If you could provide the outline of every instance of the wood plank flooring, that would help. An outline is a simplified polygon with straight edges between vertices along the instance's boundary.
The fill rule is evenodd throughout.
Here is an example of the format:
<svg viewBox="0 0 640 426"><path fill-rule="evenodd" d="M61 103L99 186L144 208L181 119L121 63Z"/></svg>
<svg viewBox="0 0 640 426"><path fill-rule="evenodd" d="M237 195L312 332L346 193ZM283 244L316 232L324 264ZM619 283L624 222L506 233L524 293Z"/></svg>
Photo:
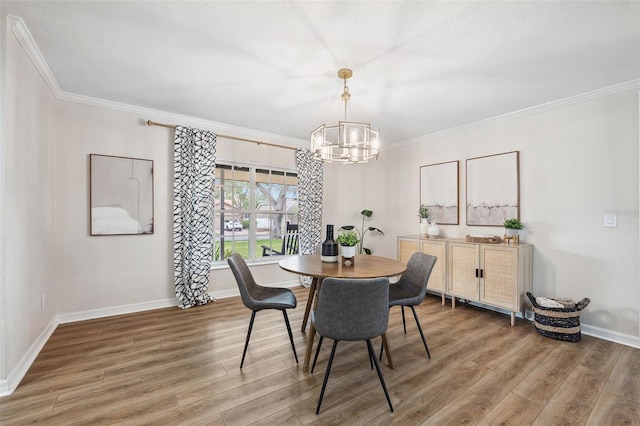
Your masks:
<svg viewBox="0 0 640 426"><path fill-rule="evenodd" d="M417 425L502 424L519 425L640 425L640 350L585 336L580 343L560 342L537 335L531 323L520 320L511 328L508 316L461 304L454 309L440 304L440 297L429 296L417 310L433 357L428 361L412 316L407 310L408 335L403 335L400 308L392 308L387 336L393 351L395 370L381 364L396 413L390 413L375 372L370 369L364 342L342 342L338 348L320 415L314 413L331 345L324 344L314 374L301 372L306 338L300 330L308 290L297 287L298 308L289 312L300 364L296 365L280 311L258 312L244 368L239 368L250 313L237 298L224 299L208 305L184 310L173 308L61 325L56 330L13 395L0 399L0 424L87 425L111 424L126 425L385 425L392 424Z"/></svg>

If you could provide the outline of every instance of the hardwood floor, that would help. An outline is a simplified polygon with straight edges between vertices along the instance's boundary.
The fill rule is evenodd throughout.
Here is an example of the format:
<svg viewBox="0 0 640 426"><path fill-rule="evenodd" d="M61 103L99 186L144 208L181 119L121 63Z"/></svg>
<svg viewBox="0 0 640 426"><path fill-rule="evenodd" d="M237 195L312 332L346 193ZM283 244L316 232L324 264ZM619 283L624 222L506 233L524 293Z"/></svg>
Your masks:
<svg viewBox="0 0 640 426"><path fill-rule="evenodd" d="M320 414L314 413L331 344L324 345L314 374L301 372L306 338L300 331L307 289L295 289L299 307L289 313L300 364L296 365L280 311L258 312L244 368L239 368L250 311L243 307L239 298L224 299L208 305L184 310L170 308L59 326L14 394L0 399L0 425L44 424L48 425L105 424L142 425L289 425L312 424L385 425L394 423L410 425L506 424L519 425L583 424L598 425L640 424L640 350L585 336L580 343L560 342L537 335L531 323L520 320L511 328L508 316L468 306L441 306L439 297L428 297L417 310L433 357L428 361L411 315L407 316L408 335L403 334L399 307L392 309L387 336L393 351L395 370L381 364L396 413L390 413L375 372L370 370L364 342L341 342L337 352Z"/></svg>

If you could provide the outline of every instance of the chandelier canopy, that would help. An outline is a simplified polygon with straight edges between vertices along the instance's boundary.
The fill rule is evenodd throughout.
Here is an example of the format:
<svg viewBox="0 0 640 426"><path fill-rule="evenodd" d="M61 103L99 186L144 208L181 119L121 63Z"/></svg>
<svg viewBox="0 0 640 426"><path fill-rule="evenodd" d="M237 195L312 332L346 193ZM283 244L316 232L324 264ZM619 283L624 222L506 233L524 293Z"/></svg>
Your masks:
<svg viewBox="0 0 640 426"><path fill-rule="evenodd" d="M379 151L379 131L370 129L370 124L347 121L347 110L350 94L346 82L354 73L349 69L340 69L337 76L344 80L344 88L341 97L344 103L345 111L345 121L339 121L337 125L331 126L322 125L315 130L311 132L311 150L316 157L326 162L359 163L364 163L373 158L377 159Z"/></svg>

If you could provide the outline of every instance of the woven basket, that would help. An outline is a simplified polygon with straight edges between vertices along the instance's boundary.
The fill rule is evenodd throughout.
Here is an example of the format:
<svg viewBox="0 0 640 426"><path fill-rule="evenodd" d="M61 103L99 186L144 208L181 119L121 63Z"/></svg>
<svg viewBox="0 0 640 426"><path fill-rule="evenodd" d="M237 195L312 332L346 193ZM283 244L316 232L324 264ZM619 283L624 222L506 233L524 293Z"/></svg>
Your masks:
<svg viewBox="0 0 640 426"><path fill-rule="evenodd" d="M539 334L558 340L573 342L581 341L580 311L587 307L590 302L590 298L585 298L575 304L575 307L569 308L553 308L543 307L537 304L536 299L529 291L526 294L532 304L534 312L534 325Z"/></svg>

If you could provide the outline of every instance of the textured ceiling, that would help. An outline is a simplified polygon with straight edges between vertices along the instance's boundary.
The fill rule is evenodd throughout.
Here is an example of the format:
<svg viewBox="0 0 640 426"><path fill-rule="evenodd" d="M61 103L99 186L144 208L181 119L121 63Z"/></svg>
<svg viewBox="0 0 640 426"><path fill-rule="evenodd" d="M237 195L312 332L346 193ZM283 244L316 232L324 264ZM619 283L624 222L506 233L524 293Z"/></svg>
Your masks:
<svg viewBox="0 0 640 426"><path fill-rule="evenodd" d="M1 1L0 11L22 18L64 92L170 112L306 140L310 131L322 123L333 124L343 118L342 85L336 74L341 67L353 68L354 76L348 83L352 96L348 119L367 122L381 130L383 146L634 80L640 78L640 2L626 1L397 2L189 1Z"/></svg>

